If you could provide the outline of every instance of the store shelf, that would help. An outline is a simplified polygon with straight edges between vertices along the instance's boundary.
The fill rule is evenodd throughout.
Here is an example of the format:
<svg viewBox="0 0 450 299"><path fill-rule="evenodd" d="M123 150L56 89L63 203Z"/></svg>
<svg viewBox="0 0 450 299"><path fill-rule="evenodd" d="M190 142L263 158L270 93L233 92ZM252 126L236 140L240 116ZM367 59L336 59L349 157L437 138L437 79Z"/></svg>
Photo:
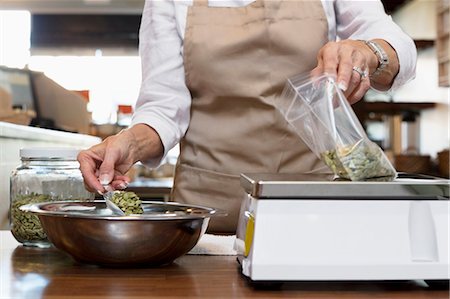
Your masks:
<svg viewBox="0 0 450 299"><path fill-rule="evenodd" d="M439 82L439 86L444 87L450 87L450 21L450 0L439 0L437 4L437 31L436 46L438 58Z"/></svg>

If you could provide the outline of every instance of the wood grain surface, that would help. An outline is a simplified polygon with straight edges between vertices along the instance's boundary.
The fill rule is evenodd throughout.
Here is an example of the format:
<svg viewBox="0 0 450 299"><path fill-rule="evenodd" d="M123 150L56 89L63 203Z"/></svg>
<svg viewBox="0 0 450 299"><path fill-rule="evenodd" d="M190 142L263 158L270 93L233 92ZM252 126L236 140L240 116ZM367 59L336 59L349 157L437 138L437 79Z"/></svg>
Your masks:
<svg viewBox="0 0 450 299"><path fill-rule="evenodd" d="M33 299L46 298L152 298L278 298L393 298L449 298L449 290L430 290L422 281L388 282L309 282L287 283L271 286L250 284L239 271L238 264L235 256L213 256L187 255L178 259L171 265L159 268L105 268L77 263L64 253L56 249L42 249L11 245L10 231L0 231L0 298L29 298Z"/></svg>

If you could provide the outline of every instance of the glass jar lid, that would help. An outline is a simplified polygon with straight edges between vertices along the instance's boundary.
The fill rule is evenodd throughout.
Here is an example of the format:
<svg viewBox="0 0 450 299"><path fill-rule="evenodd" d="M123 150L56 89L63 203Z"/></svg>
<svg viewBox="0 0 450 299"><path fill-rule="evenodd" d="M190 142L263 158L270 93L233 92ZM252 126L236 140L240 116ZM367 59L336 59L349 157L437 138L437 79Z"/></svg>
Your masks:
<svg viewBox="0 0 450 299"><path fill-rule="evenodd" d="M27 159L57 159L76 160L77 156L80 151L80 149L64 147L33 147L31 148L24 148L20 149L20 157Z"/></svg>

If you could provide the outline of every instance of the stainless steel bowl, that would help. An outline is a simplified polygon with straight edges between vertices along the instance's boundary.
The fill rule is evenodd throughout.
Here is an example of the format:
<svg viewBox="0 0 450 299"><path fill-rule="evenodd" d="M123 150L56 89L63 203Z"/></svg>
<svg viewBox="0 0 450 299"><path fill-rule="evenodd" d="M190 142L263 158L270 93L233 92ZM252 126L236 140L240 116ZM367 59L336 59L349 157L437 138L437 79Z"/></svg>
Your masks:
<svg viewBox="0 0 450 299"><path fill-rule="evenodd" d="M111 266L128 266L161 265L170 263L193 248L206 230L210 217L223 214L212 208L171 203L143 201L142 205L144 211L143 215L116 216L107 208L104 201L94 201L90 202L74 201L72 202L49 202L26 205L20 208L25 211L36 213L48 238L54 246L68 253L76 260L83 263L90 263Z"/></svg>

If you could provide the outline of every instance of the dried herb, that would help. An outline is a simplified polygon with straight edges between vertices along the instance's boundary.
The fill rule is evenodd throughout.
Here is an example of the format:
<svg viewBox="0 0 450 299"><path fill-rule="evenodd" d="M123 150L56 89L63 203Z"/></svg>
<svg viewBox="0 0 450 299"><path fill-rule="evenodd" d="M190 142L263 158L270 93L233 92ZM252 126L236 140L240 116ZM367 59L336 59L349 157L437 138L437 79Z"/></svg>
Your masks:
<svg viewBox="0 0 450 299"><path fill-rule="evenodd" d="M22 241L47 241L47 237L42 227L37 215L27 212L20 210L20 207L27 204L45 202L51 200L51 196L40 194L33 193L25 195L19 195L16 199L12 201L11 206L11 231L17 240Z"/></svg>
<svg viewBox="0 0 450 299"><path fill-rule="evenodd" d="M116 191L113 195L111 199L111 201L117 205L125 214L125 215L138 214L143 214L143 210L141 206L142 202L139 198L134 192Z"/></svg>
<svg viewBox="0 0 450 299"><path fill-rule="evenodd" d="M395 178L396 172L381 150L376 144L362 140L352 145L337 148L333 150L322 152L321 157L325 163L334 173L340 177L352 180L353 181L358 181L375 178L383 178L383 180L391 180Z"/></svg>

